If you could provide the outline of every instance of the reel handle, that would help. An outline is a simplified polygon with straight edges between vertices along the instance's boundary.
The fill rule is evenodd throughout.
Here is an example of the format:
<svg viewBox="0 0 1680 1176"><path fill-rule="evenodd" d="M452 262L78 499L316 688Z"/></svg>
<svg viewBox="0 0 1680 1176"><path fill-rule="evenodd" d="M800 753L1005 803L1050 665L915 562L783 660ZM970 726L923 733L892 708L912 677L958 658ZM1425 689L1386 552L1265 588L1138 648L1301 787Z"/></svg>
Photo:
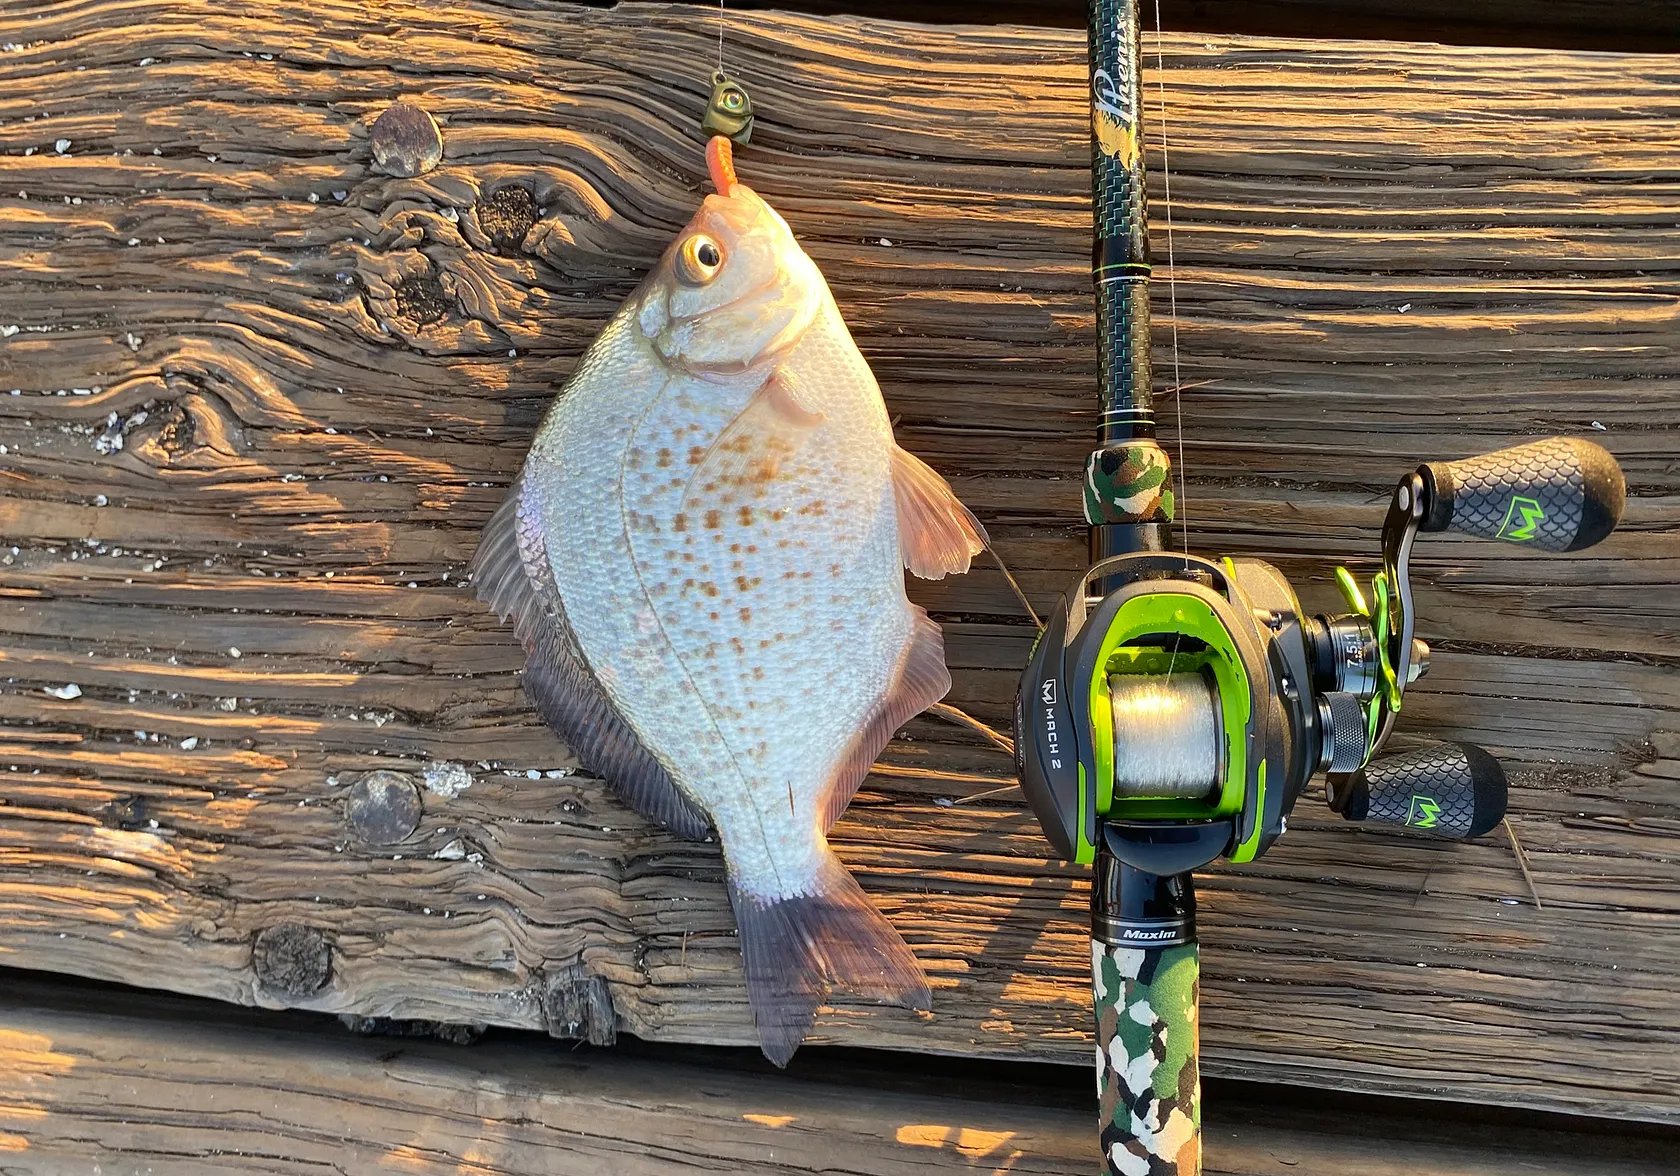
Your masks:
<svg viewBox="0 0 1680 1176"><path fill-rule="evenodd" d="M1619 522L1625 499L1625 478L1614 457L1599 445L1577 438L1555 437L1459 461L1427 463L1419 469L1428 489L1427 510L1418 528L1429 533L1452 529L1470 535L1530 545L1548 551L1574 551L1590 547L1605 538Z"/></svg>
<svg viewBox="0 0 1680 1176"><path fill-rule="evenodd" d="M1347 819L1426 830L1443 836L1462 839L1487 833L1505 817L1507 798L1507 780L1498 762L1483 749L1467 743L1440 743L1377 761L1332 785L1330 805Z"/></svg>

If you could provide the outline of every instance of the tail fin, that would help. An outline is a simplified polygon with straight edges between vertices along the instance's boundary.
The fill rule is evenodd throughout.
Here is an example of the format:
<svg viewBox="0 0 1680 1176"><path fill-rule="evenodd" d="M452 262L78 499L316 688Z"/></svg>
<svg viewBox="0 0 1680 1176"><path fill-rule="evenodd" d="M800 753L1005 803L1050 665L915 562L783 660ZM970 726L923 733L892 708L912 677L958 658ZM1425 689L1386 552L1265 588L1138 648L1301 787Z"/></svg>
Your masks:
<svg viewBox="0 0 1680 1176"><path fill-rule="evenodd" d="M892 925L881 915L842 864L830 855L819 878L817 893L767 902L731 886L731 898L738 924L749 997L763 1053L777 1066L786 1066L813 1023L816 1010L824 1002L831 985L856 995L921 1011L931 1008L931 994L920 965Z"/></svg>

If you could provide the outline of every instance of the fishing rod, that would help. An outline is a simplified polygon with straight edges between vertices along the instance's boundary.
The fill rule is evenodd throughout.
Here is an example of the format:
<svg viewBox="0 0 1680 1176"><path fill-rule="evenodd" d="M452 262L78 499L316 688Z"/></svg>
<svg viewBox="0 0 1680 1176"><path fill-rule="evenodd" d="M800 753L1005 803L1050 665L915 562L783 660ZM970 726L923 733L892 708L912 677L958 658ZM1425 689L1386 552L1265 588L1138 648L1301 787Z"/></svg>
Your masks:
<svg viewBox="0 0 1680 1176"><path fill-rule="evenodd" d="M1422 464L1398 480L1381 534L1381 565L1366 591L1344 567L1335 569L1347 612L1308 616L1285 575L1263 560L1170 552L1171 462L1157 441L1151 396L1150 257L1143 149L1138 0L1092 0L1089 12L1095 290L1101 412L1098 443L1085 468L1084 505L1093 563L1066 592L1038 637L1021 679L1015 713L1016 766L1023 791L1058 856L1091 866L1092 976L1098 1060L1099 1121L1104 1171L1115 1176L1197 1176L1201 1171L1198 1011L1199 964L1193 871L1219 860L1253 862L1275 842L1304 786L1323 774L1330 807L1348 820L1418 829L1453 838L1480 836L1504 819L1507 780L1494 757L1467 743L1442 743L1377 759L1395 726L1407 687L1428 670L1429 647L1417 638L1408 564L1416 535L1447 530L1552 551L1577 551L1603 540L1619 521L1626 485L1612 455L1590 442L1556 437L1462 461Z"/></svg>

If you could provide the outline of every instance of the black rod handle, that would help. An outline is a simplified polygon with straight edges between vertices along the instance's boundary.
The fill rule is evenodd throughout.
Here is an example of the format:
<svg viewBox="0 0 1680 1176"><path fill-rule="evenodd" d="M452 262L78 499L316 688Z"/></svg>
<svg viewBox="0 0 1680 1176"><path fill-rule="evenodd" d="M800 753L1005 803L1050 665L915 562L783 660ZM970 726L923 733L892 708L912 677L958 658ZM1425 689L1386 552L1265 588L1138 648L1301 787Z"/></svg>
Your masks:
<svg viewBox="0 0 1680 1176"><path fill-rule="evenodd" d="M1493 829L1506 815L1507 779L1498 762L1483 749L1467 743L1441 743L1375 761L1332 788L1332 806L1347 819L1423 830L1447 837L1460 838L1479 836Z"/></svg>
<svg viewBox="0 0 1680 1176"><path fill-rule="evenodd" d="M1142 129L1142 86L1137 0L1091 0L1088 45L1091 86L1093 215L1094 225L1093 279L1095 284L1102 440L1105 445L1154 436L1150 355L1150 261Z"/></svg>
<svg viewBox="0 0 1680 1176"><path fill-rule="evenodd" d="M1625 478L1614 457L1595 443L1575 438L1555 437L1460 461L1428 463L1419 469L1431 494L1420 531L1456 530L1471 535L1529 545L1548 551L1573 551L1590 547L1605 538L1620 520L1625 498Z"/></svg>

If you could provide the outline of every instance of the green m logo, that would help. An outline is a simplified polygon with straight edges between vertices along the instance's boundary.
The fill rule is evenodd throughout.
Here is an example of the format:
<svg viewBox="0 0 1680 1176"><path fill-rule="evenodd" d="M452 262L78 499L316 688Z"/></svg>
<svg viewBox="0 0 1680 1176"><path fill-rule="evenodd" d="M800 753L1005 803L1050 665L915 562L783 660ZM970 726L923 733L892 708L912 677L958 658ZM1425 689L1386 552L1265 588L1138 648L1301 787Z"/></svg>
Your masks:
<svg viewBox="0 0 1680 1176"><path fill-rule="evenodd" d="M1531 541L1535 536L1537 527L1545 518L1544 510L1536 500L1527 497L1513 496L1508 512L1496 537L1517 542Z"/></svg>
<svg viewBox="0 0 1680 1176"><path fill-rule="evenodd" d="M1417 795L1412 797L1406 824L1417 828L1426 829L1436 828L1441 809L1437 801L1427 796Z"/></svg>

